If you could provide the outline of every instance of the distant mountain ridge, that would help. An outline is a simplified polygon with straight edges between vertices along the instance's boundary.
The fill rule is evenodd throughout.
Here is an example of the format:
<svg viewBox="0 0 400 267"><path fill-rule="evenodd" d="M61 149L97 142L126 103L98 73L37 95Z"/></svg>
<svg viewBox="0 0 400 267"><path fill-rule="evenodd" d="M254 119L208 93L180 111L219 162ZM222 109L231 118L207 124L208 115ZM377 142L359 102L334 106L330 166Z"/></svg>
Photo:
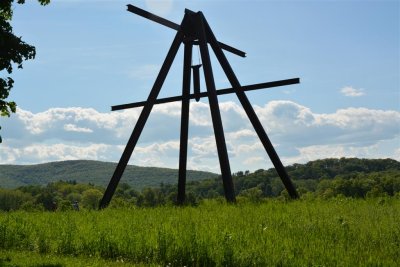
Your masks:
<svg viewBox="0 0 400 267"><path fill-rule="evenodd" d="M116 167L116 163L84 160L72 160L68 161L53 162L34 165L0 165L0 187L5 188L16 188L20 186L35 185L44 185L61 180L66 181L70 181L74 180L78 183L100 185L98 186L106 187ZM348 176L351 177L356 173L372 173L390 171L400 172L400 162L392 159L327 158L311 161L305 164L295 164L285 167L289 175L295 182L310 179L314 180L325 179L332 179L338 175L344 177ZM176 184L178 179L178 170L166 168L148 167L141 167L132 165L128 165L120 182L128 184L134 188L140 190L146 187L159 187L161 183L168 184ZM218 175L214 173L201 171L188 171L187 182L206 183L217 178ZM253 176L258 176L261 172L263 175L257 183L264 181L267 178L278 178L276 171L272 168L265 170L262 169L255 171ZM233 175L237 181L244 179L249 184L252 176L246 176L244 172L239 172ZM221 185L219 179L216 184Z"/></svg>
<svg viewBox="0 0 400 267"><path fill-rule="evenodd" d="M5 188L15 188L20 186L35 185L45 185L51 182L55 182L60 180L67 181L74 180L78 183L90 183L106 187L116 167L116 163L86 160L70 160L66 161L52 162L33 165L0 165L0 187ZM120 182L127 183L135 188L140 189L144 187L158 187L161 183L168 184L172 184L177 183L178 170L166 168L148 167L141 167L132 165L128 165ZM187 175L187 181L195 181L217 177L217 174L209 172L188 170Z"/></svg>

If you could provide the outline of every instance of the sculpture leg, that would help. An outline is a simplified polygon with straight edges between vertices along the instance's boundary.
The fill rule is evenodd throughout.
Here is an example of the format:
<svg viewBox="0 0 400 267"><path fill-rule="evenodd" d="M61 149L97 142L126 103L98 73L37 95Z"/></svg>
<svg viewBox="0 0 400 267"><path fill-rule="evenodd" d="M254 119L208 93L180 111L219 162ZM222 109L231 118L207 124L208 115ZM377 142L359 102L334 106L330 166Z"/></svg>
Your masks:
<svg viewBox="0 0 400 267"><path fill-rule="evenodd" d="M192 52L192 48L193 44L189 41L184 44L184 58L183 75L182 96L181 119L180 142L179 167L178 185L177 204L180 205L184 203L185 199L185 186L186 180L187 158L188 134L189 117L190 97L189 99L190 92L191 70Z"/></svg>
<svg viewBox="0 0 400 267"><path fill-rule="evenodd" d="M174 39L169 51L158 75L144 107L140 115L132 133L125 148L118 164L102 198L99 205L100 209L107 207L110 202L118 184L123 173L127 165L133 151L135 147L146 122L155 103L157 97L168 73L171 66L183 39L183 33L180 31L178 31Z"/></svg>
<svg viewBox="0 0 400 267"><path fill-rule="evenodd" d="M235 202L235 196L234 189L227 150L222 122L220 112L215 85L209 53L207 45L207 38L203 22L204 18L203 14L199 11L198 16L197 31L199 35L199 44L207 90L209 95L208 95L214 131L216 142L220 165L225 195L228 202Z"/></svg>
<svg viewBox="0 0 400 267"><path fill-rule="evenodd" d="M293 184L282 163L266 133L253 108L251 104L243 90L240 90L241 86L228 61L218 43L211 29L205 20L205 25L210 44L218 60L231 84L234 89L236 94L255 130L264 147L280 177L291 198L295 199L299 197L297 192Z"/></svg>

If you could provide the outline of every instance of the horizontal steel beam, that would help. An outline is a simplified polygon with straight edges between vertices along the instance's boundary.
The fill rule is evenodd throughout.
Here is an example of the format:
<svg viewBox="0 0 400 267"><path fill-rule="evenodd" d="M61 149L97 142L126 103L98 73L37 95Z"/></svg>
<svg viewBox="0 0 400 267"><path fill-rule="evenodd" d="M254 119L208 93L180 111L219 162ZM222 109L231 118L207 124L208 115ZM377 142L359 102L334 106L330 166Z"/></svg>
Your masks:
<svg viewBox="0 0 400 267"><path fill-rule="evenodd" d="M243 85L240 89L244 91L248 91L262 89L289 85L301 83L299 78L292 78L294 79L289 79L270 82L256 84L244 86ZM131 108L141 107L145 105L147 101L138 102L126 104L112 106L111 109L113 111L121 110ZM155 100L155 104L160 104L178 101L182 101L182 96L172 96L174 97L169 97ZM223 95L232 93L236 93L235 92L234 88L228 88L222 89L216 91L218 95ZM198 95L201 97L208 97L208 92L202 92ZM189 97L191 99L195 99L196 94L190 94Z"/></svg>
<svg viewBox="0 0 400 267"><path fill-rule="evenodd" d="M158 23L167 27L175 30L179 30L180 29L180 25L156 15L144 10L130 4L127 5L128 9L128 11ZM240 50L228 45L221 42L218 42L221 48L232 53L242 57L246 57L246 53ZM186 12L190 12L195 13L192 11L186 10L188 11Z"/></svg>

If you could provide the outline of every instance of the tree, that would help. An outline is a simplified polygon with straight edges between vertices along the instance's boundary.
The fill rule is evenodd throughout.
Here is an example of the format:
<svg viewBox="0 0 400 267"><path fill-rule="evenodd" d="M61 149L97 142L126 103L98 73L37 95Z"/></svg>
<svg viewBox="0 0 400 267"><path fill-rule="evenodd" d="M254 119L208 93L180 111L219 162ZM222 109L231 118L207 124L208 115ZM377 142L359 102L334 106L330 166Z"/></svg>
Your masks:
<svg viewBox="0 0 400 267"><path fill-rule="evenodd" d="M102 193L102 192L97 189L88 189L82 193L82 203L85 208L90 209L96 209L103 194Z"/></svg>
<svg viewBox="0 0 400 267"><path fill-rule="evenodd" d="M18 190L13 190L1 189L0 187L0 210L6 211L15 210L19 209L25 202L32 200L32 196L26 193L22 192Z"/></svg>
<svg viewBox="0 0 400 267"><path fill-rule="evenodd" d="M247 198L250 202L257 203L261 201L263 196L263 193L261 189L257 187L253 187L253 188L246 189L241 191L239 195Z"/></svg>
<svg viewBox="0 0 400 267"><path fill-rule="evenodd" d="M39 194L36 198L36 204L42 205L43 206L45 210L51 211L55 211L57 208L56 197L56 193L50 189L49 188L45 188L42 193Z"/></svg>
<svg viewBox="0 0 400 267"><path fill-rule="evenodd" d="M13 32L13 29L10 23L12 19L13 13L12 5L15 0L1 0L0 3L0 71L4 70L9 74L11 74L13 70L13 64L17 64L17 68L22 68L22 62L30 59L34 59L36 54L35 47L24 42L21 38L16 36ZM10 116L10 114L16 112L16 103L13 101L8 101L7 99L15 81L10 77L0 77L0 116ZM38 0L41 5L47 5L51 0ZM17 0L17 4L24 4L26 0ZM0 137L0 143L2 142L1 135Z"/></svg>

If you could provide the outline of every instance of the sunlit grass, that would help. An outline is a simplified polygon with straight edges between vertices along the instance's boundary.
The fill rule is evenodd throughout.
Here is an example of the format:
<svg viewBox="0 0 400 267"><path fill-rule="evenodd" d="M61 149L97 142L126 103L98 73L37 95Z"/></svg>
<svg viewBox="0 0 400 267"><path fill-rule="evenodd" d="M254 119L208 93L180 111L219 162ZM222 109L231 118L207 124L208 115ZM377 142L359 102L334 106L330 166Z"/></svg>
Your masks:
<svg viewBox="0 0 400 267"><path fill-rule="evenodd" d="M126 263L171 265L176 266L308 266L400 266L400 199L364 200L342 199L283 202L271 200L261 204L242 203L231 205L208 200L197 207L163 207L143 209L107 209L102 211L70 212L13 212L0 214L0 248L4 251L21 251L38 255L63 256L76 256L93 259L103 259L114 262L122 260Z"/></svg>

